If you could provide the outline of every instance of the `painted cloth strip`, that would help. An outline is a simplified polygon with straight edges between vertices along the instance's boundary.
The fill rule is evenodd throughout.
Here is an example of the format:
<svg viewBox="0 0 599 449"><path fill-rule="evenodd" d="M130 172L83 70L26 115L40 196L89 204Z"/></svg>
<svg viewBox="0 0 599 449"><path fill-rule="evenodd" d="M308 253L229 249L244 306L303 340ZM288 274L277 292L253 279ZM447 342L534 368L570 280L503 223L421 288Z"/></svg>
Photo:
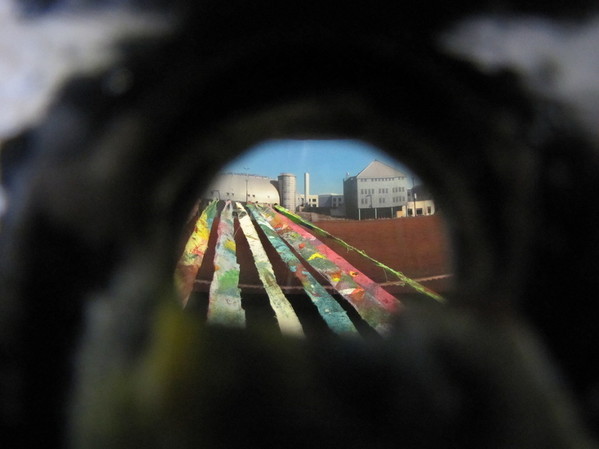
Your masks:
<svg viewBox="0 0 599 449"><path fill-rule="evenodd" d="M325 230L313 224L302 219L302 218L281 206L275 205L274 208L279 212L293 221L310 229L316 231L322 235L333 240L347 249L356 252L386 271L394 275L403 282L417 291L426 295L434 299L439 302L444 303L446 299L432 290L424 286L418 282L410 278L401 272L387 266L368 255L362 250L358 249L339 238L334 236Z"/></svg>
<svg viewBox="0 0 599 449"><path fill-rule="evenodd" d="M401 307L401 302L395 297L388 292L378 283L370 278L325 244L299 225L288 219L286 219L289 227L311 243L318 252L337 265L346 272L351 275L355 282L364 288L374 299L382 307L392 313L397 313Z"/></svg>
<svg viewBox="0 0 599 449"><path fill-rule="evenodd" d="M234 225L231 202L227 201L220 217L217 232L217 238L214 261L214 275L210 287L207 321L211 324L220 324L230 326L245 327L245 313L242 308L239 284L239 267L236 256L236 244L234 238Z"/></svg>
<svg viewBox="0 0 599 449"><path fill-rule="evenodd" d="M184 306L187 304L190 295L193 289L194 283L203 260L208 244L213 223L217 209L217 201L212 201L203 211L195 224L193 232L187 242L182 255L177 265L175 272L175 285Z"/></svg>
<svg viewBox="0 0 599 449"><path fill-rule="evenodd" d="M386 333L390 328L393 317L398 310L399 302L388 293L380 299L373 295L373 286L374 282L370 280L370 288L366 288L356 282L351 272L356 272L355 268L331 250L330 254L334 255L335 261L330 259L320 251L325 245L313 236L305 231L303 235L295 230L292 222L286 217L277 213L270 207L260 207L261 212L278 234L291 246L318 272L355 308L360 315L369 325L382 334Z"/></svg>
<svg viewBox="0 0 599 449"><path fill-rule="evenodd" d="M276 315L281 331L286 334L299 335L303 335L303 329L297 316L294 310L277 283L274 271L256 230L253 225L251 219L241 204L242 203L236 202L236 209L240 226L248 242L259 277L269 298L270 304Z"/></svg>
<svg viewBox="0 0 599 449"><path fill-rule="evenodd" d="M253 216L261 229L265 234L282 259L288 266L290 270L300 281L305 291L317 308L320 314L327 324L336 334L358 336L357 330L341 306L311 274L306 269L301 262L260 213L254 205L248 203L247 208Z"/></svg>

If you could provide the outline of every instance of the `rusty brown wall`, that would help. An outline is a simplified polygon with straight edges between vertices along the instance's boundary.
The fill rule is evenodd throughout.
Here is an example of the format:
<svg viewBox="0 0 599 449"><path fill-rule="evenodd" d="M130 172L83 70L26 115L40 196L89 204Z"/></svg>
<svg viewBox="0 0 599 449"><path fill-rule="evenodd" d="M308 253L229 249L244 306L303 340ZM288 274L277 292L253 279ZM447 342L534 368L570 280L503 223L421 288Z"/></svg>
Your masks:
<svg viewBox="0 0 599 449"><path fill-rule="evenodd" d="M427 277L450 273L451 267L450 245L447 237L442 215L390 219L356 221L352 220L334 221L322 221L315 224L333 235L342 239L353 246L364 251L373 258L413 278ZM349 260L363 267L362 257L349 253L343 248L331 242L329 245ZM374 276L378 281L379 277L375 272Z"/></svg>
<svg viewBox="0 0 599 449"><path fill-rule="evenodd" d="M443 218L439 215L417 217L360 221L348 220L328 220L315 223L321 228L346 242L386 265L399 271L412 278L427 278L451 273L450 245L446 235ZM347 250L332 239L316 235L317 237L346 259L358 269L376 281L381 283L397 280L356 252ZM240 283L248 285L261 285L248 246L236 220L236 238L240 268ZM287 269L265 237L263 243L281 286L296 286L300 285ZM216 240L217 217L214 223L211 239L198 278L204 284L196 286L199 289L206 289L213 274L214 247ZM440 292L448 290L449 280L431 280L423 283L428 287ZM406 290L398 287L388 287L392 292Z"/></svg>

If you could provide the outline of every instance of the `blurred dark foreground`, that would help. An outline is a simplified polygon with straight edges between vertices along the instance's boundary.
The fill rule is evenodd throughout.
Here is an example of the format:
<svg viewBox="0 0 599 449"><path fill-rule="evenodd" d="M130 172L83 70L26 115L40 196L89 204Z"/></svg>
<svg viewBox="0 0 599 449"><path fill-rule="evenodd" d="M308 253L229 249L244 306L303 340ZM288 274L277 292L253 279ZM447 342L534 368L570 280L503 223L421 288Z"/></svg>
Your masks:
<svg viewBox="0 0 599 449"><path fill-rule="evenodd" d="M120 41L120 58L105 72L69 79L42 123L4 144L2 170L11 202L0 233L0 426L11 447L187 447L343 447L576 448L595 447L591 437L598 432L599 383L595 292L599 291L599 215L592 202L599 189L597 145L569 109L528 89L515 71L482 72L476 65L443 52L439 37L462 19L476 14L537 15L575 25L595 13L592 2L502 4L464 1L440 8L425 2L413 7L390 1L310 2L296 7L268 1L230 1L200 1L192 8L169 5L174 22L170 35ZM206 327L194 308L181 310L173 296L172 280L180 234L196 198L225 163L259 141L278 138L354 138L368 141L404 161L422 177L442 206L449 225L456 279L446 306L411 304L386 338L351 341L326 336L301 340L283 337L270 326L242 330ZM24 2L38 15L54 2ZM84 7L86 3L73 1L63 7Z"/></svg>

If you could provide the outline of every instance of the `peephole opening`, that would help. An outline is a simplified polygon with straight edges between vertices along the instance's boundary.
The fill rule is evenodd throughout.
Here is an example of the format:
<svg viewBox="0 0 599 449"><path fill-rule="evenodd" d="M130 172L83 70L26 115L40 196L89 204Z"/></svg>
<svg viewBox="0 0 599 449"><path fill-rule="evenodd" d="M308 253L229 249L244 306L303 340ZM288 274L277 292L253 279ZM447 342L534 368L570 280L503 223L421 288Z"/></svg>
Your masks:
<svg viewBox="0 0 599 449"><path fill-rule="evenodd" d="M200 196L188 219L181 242L181 256L174 276L183 306L197 309L210 323L242 327L270 327L283 333L307 336L334 334L377 338L384 335L396 314L415 302L443 303L452 285L452 267L448 235L442 209L432 196L428 186L406 166L372 145L357 140L274 140L260 143L224 167Z"/></svg>

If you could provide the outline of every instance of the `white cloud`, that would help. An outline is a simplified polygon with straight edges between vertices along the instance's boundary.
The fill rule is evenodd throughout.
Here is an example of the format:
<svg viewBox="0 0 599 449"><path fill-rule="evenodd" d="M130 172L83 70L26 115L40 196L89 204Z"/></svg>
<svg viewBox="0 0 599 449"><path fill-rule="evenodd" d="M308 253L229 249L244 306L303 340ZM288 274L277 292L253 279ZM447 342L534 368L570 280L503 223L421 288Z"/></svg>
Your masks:
<svg viewBox="0 0 599 449"><path fill-rule="evenodd" d="M167 21L158 17L116 9L108 10L83 10L76 13L65 11L30 19L26 19L20 16L14 0L1 0L0 5L0 105L0 139L10 136L37 120L42 116L56 91L67 77L75 73L91 72L105 67L115 60L116 54L112 46L116 40L125 36L162 33L167 29Z"/></svg>
<svg viewBox="0 0 599 449"><path fill-rule="evenodd" d="M531 90L573 108L581 121L596 135L599 130L599 16L592 17L583 22L563 21L559 22L537 17L502 17L490 15L470 18L458 24L442 37L442 45L450 52L471 60L484 70L491 71L507 68L518 72Z"/></svg>

